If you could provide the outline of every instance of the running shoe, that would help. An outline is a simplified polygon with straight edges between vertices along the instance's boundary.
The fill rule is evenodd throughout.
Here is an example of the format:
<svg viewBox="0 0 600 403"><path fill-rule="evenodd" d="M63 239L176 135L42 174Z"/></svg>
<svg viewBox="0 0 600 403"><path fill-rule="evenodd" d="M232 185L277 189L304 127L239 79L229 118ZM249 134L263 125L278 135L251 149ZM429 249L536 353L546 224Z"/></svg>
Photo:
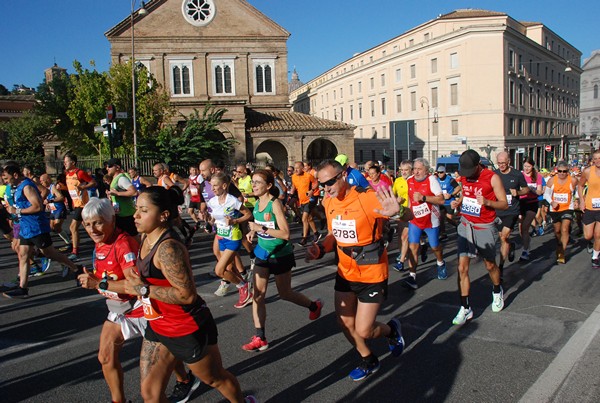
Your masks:
<svg viewBox="0 0 600 403"><path fill-rule="evenodd" d="M35 276L41 276L43 273L41 267L36 264L33 264L30 268L29 275L30 277Z"/></svg>
<svg viewBox="0 0 600 403"><path fill-rule="evenodd" d="M322 237L323 236L320 232L316 232L314 235L314 239L313 242L315 243L319 242L319 241Z"/></svg>
<svg viewBox="0 0 600 403"><path fill-rule="evenodd" d="M593 241L592 243L591 241L587 243L587 252L591 254L593 251Z"/></svg>
<svg viewBox="0 0 600 403"><path fill-rule="evenodd" d="M388 337L389 345L389 349L393 356L397 357L401 355L404 349L405 344L404 340L402 336L401 326L401 322L396 318L387 323L394 331L395 337Z"/></svg>
<svg viewBox="0 0 600 403"><path fill-rule="evenodd" d="M301 246L302 247L306 247L308 243L308 239L304 237L298 242L297 241L297 245Z"/></svg>
<svg viewBox="0 0 600 403"><path fill-rule="evenodd" d="M556 260L558 264L565 264L566 262L566 260L564 252L560 251L557 251L557 258Z"/></svg>
<svg viewBox="0 0 600 403"><path fill-rule="evenodd" d="M427 243L423 243L420 247L421 247L420 256L421 254L421 261L422 263L426 262L427 258L428 258L427 253L428 249L428 245Z"/></svg>
<svg viewBox="0 0 600 403"><path fill-rule="evenodd" d="M257 403L259 402L257 398L252 395L249 395L244 398L244 403Z"/></svg>
<svg viewBox="0 0 600 403"><path fill-rule="evenodd" d="M74 261L78 261L79 259L78 255L77 255L73 253L71 253L68 257L69 260Z"/></svg>
<svg viewBox="0 0 600 403"><path fill-rule="evenodd" d="M48 258L44 257L43 257L39 260L41 260L41 268L43 273L46 273L49 269L51 265L52 260Z"/></svg>
<svg viewBox="0 0 600 403"><path fill-rule="evenodd" d="M500 288L500 292L498 293L492 293L493 296L492 309L493 312L499 312L504 308L503 290L501 286Z"/></svg>
<svg viewBox="0 0 600 403"><path fill-rule="evenodd" d="M263 351L267 349L268 349L269 345L266 339L264 340L259 337L255 335L256 336L253 336L250 342L242 346L242 349L246 351Z"/></svg>
<svg viewBox="0 0 600 403"><path fill-rule="evenodd" d="M242 287L238 288L239 294L239 298L238 302L234 305L234 307L240 309L245 307L248 305L252 304L252 294L249 290L249 285L250 284L246 283Z"/></svg>
<svg viewBox="0 0 600 403"><path fill-rule="evenodd" d="M410 275L403 280L401 284L405 287L414 290L416 290L418 287L416 280L417 279Z"/></svg>
<svg viewBox="0 0 600 403"><path fill-rule="evenodd" d="M401 258L401 254L397 254L399 255L396 257L396 262L400 262L402 261Z"/></svg>
<svg viewBox="0 0 600 403"><path fill-rule="evenodd" d="M70 268L67 266L62 266L61 275L62 279L63 278L69 277L68 276L70 272Z"/></svg>
<svg viewBox="0 0 600 403"><path fill-rule="evenodd" d="M592 259L592 268L595 269L600 269L600 259L598 258L594 259Z"/></svg>
<svg viewBox="0 0 600 403"><path fill-rule="evenodd" d="M515 242L510 242L509 245L509 249L508 258L509 262L513 262L515 258L515 252L516 246Z"/></svg>
<svg viewBox="0 0 600 403"><path fill-rule="evenodd" d="M201 381L193 375L191 369L188 373L188 382L179 382L177 381L170 396L168 398L169 401L175 403L184 403L188 401L192 394L200 385Z"/></svg>
<svg viewBox="0 0 600 403"><path fill-rule="evenodd" d="M28 288L16 287L18 288L4 292L3 295L8 298L15 299L24 299L29 297L28 292Z"/></svg>
<svg viewBox="0 0 600 403"><path fill-rule="evenodd" d="M218 288L214 293L217 296L223 297L224 296L228 293L230 287L230 283L228 283L222 280Z"/></svg>
<svg viewBox="0 0 600 403"><path fill-rule="evenodd" d="M395 271L400 272L405 271L404 262L397 261L399 262L396 263L392 266Z"/></svg>
<svg viewBox="0 0 600 403"><path fill-rule="evenodd" d="M11 289L16 288L19 286L20 281L19 277L17 277L13 280L9 281L2 284L3 287Z"/></svg>
<svg viewBox="0 0 600 403"><path fill-rule="evenodd" d="M529 252L525 250L523 250L521 256L519 260L522 262L529 262L530 260Z"/></svg>
<svg viewBox="0 0 600 403"><path fill-rule="evenodd" d="M379 361L373 364L369 365L367 362L363 361L360 365L350 372L349 377L354 381L360 381L364 379L370 375L378 371L380 367Z"/></svg>
<svg viewBox="0 0 600 403"><path fill-rule="evenodd" d="M455 325L462 325L473 318L473 312L471 308L466 308L462 305L458 313L455 317L452 322Z"/></svg>
<svg viewBox="0 0 600 403"><path fill-rule="evenodd" d="M436 265L437 267L437 278L441 280L444 280L448 278L448 277L445 260L442 266L438 265Z"/></svg>
<svg viewBox="0 0 600 403"><path fill-rule="evenodd" d="M69 244L58 248L56 249L60 252L64 252L63 253L68 251L71 247Z"/></svg>
<svg viewBox="0 0 600 403"><path fill-rule="evenodd" d="M543 236L544 234L544 228L543 226L539 226L537 230L538 237L539 236Z"/></svg>
<svg viewBox="0 0 600 403"><path fill-rule="evenodd" d="M314 320L318 319L321 315L322 309L324 305L324 304L321 299L317 299L315 302L316 306L317 304L317 309L313 312L314 311L309 311L309 318L310 320Z"/></svg>

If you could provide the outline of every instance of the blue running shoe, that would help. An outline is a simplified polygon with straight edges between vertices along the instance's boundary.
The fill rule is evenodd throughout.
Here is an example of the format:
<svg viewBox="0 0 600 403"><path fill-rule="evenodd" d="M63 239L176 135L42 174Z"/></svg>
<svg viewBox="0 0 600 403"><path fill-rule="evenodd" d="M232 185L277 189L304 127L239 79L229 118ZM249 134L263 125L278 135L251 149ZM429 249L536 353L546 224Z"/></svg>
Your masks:
<svg viewBox="0 0 600 403"><path fill-rule="evenodd" d="M48 258L44 257L43 257L40 259L41 263L41 269L43 273L47 272L51 265L52 260Z"/></svg>
<svg viewBox="0 0 600 403"><path fill-rule="evenodd" d="M364 379L370 375L378 371L380 367L379 360L374 364L369 365L367 362L363 361L358 367L351 371L349 377L354 381L360 381Z"/></svg>
<svg viewBox="0 0 600 403"><path fill-rule="evenodd" d="M540 225L537 230L538 236L543 236L544 234L544 227Z"/></svg>
<svg viewBox="0 0 600 403"><path fill-rule="evenodd" d="M395 271L400 272L404 271L405 270L404 266L404 262L397 261L399 262L396 263L392 266Z"/></svg>
<svg viewBox="0 0 600 403"><path fill-rule="evenodd" d="M33 264L30 268L29 276L39 276L43 274L42 270L37 264Z"/></svg>
<svg viewBox="0 0 600 403"><path fill-rule="evenodd" d="M404 340L402 336L401 325L400 321L394 317L388 324L393 330L396 337L388 337L389 343L389 348L393 356L397 357L401 355L404 349L405 344Z"/></svg>
<svg viewBox="0 0 600 403"><path fill-rule="evenodd" d="M441 280L444 280L448 278L447 270L446 269L446 264L444 260L444 264L441 266L437 265L437 278Z"/></svg>

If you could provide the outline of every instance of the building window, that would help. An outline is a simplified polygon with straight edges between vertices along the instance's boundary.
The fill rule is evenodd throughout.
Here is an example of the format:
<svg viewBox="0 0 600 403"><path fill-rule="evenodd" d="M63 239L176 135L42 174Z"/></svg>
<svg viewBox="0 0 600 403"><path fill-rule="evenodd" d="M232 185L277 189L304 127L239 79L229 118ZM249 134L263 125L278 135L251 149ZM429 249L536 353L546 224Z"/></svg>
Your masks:
<svg viewBox="0 0 600 403"><path fill-rule="evenodd" d="M343 98L343 88L340 88L340 92L339 90L340 94L340 98Z"/></svg>
<svg viewBox="0 0 600 403"><path fill-rule="evenodd" d="M437 58L433 58L432 60L431 58L431 73L437 73Z"/></svg>
<svg viewBox="0 0 600 403"><path fill-rule="evenodd" d="M509 58L508 63L509 67L514 67L514 51L511 49L509 49Z"/></svg>
<svg viewBox="0 0 600 403"><path fill-rule="evenodd" d="M598 85L596 85L598 84L594 85L593 92L593 97L594 99L598 99Z"/></svg>
<svg viewBox="0 0 600 403"><path fill-rule="evenodd" d="M333 99L335 102L336 98L336 90L333 90Z"/></svg>
<svg viewBox="0 0 600 403"><path fill-rule="evenodd" d="M349 86L349 95L352 96L353 94L353 86L351 83Z"/></svg>
<svg viewBox="0 0 600 403"><path fill-rule="evenodd" d="M416 66L417 65L414 64L410 65L410 75L411 79L417 78L416 77Z"/></svg>
<svg viewBox="0 0 600 403"><path fill-rule="evenodd" d="M439 126L438 122L432 122L432 135L434 136L438 136L439 134Z"/></svg>
<svg viewBox="0 0 600 403"><path fill-rule="evenodd" d="M411 97L411 111L416 111L416 92L414 91L410 93Z"/></svg>
<svg viewBox="0 0 600 403"><path fill-rule="evenodd" d="M432 89L431 87L431 105L433 108L437 108L438 106L438 89L437 87L433 87Z"/></svg>
<svg viewBox="0 0 600 403"><path fill-rule="evenodd" d="M397 113L401 113L402 111L402 96L401 94L397 94L396 97L396 109Z"/></svg>
<svg viewBox="0 0 600 403"><path fill-rule="evenodd" d="M515 121L514 123L514 118L510 118L509 121L509 125L508 130L510 135L514 135L514 127Z"/></svg>
<svg viewBox="0 0 600 403"><path fill-rule="evenodd" d="M195 26L204 26L211 22L215 15L215 7L212 0L186 0L182 5L182 13L187 22Z"/></svg>
<svg viewBox="0 0 600 403"><path fill-rule="evenodd" d="M374 77L371 77L370 80L370 89L373 90L374 90L375 86L374 88Z"/></svg>
<svg viewBox="0 0 600 403"><path fill-rule="evenodd" d="M518 135L523 135L523 127L524 129L523 123L524 125L523 119L519 119L518 122Z"/></svg>
<svg viewBox="0 0 600 403"><path fill-rule="evenodd" d="M359 103L358 106L358 118L361 119L362 119L362 103Z"/></svg>
<svg viewBox="0 0 600 403"><path fill-rule="evenodd" d="M215 59L211 61L213 74L213 93L221 95L235 95L235 81L234 58L229 59Z"/></svg>
<svg viewBox="0 0 600 403"><path fill-rule="evenodd" d="M515 104L515 85L514 81L510 80L509 85L509 102L512 106L513 105Z"/></svg>
<svg viewBox="0 0 600 403"><path fill-rule="evenodd" d="M395 78L396 82L400 82L401 80L401 69L399 68L395 70Z"/></svg>
<svg viewBox="0 0 600 403"><path fill-rule="evenodd" d="M413 46L414 44L414 39L410 39L409 42L409 46Z"/></svg>
<svg viewBox="0 0 600 403"><path fill-rule="evenodd" d="M385 79L385 74L381 74L381 85L383 88L386 84Z"/></svg>
<svg viewBox="0 0 600 403"><path fill-rule="evenodd" d="M254 62L255 77L255 94L275 94L275 59L256 59L252 62Z"/></svg>
<svg viewBox="0 0 600 403"><path fill-rule="evenodd" d="M359 131L359 137L362 138L363 138L363 128L360 128ZM362 158L361 159L362 161Z"/></svg>
<svg viewBox="0 0 600 403"><path fill-rule="evenodd" d="M350 120L351 122L354 118L353 111L353 105L351 105L349 106L350 110Z"/></svg>
<svg viewBox="0 0 600 403"><path fill-rule="evenodd" d="M340 121L343 121L344 119L343 107L340 107Z"/></svg>
<svg viewBox="0 0 600 403"><path fill-rule="evenodd" d="M521 84L519 84L518 90L519 106L523 106L524 104L524 96L523 85Z"/></svg>
<svg viewBox="0 0 600 403"><path fill-rule="evenodd" d="M458 84L451 84L450 87L450 103L453 107L454 106L458 105Z"/></svg>
<svg viewBox="0 0 600 403"><path fill-rule="evenodd" d="M370 103L371 117L375 117L375 111L374 100L371 100Z"/></svg>
<svg viewBox="0 0 600 403"><path fill-rule="evenodd" d="M183 61L179 60L170 60L171 82L171 96L193 96L193 78L192 61L190 60Z"/></svg>
<svg viewBox="0 0 600 403"><path fill-rule="evenodd" d="M451 123L451 131L452 135L458 135L459 133L459 124L458 120L452 120Z"/></svg>
<svg viewBox="0 0 600 403"><path fill-rule="evenodd" d="M450 67L451 69L455 69L459 67L458 53L455 52L450 54Z"/></svg>
<svg viewBox="0 0 600 403"><path fill-rule="evenodd" d="M358 93L361 93L362 91L362 83L360 80L358 83Z"/></svg>
<svg viewBox="0 0 600 403"><path fill-rule="evenodd" d="M430 36L430 35L429 33L425 33L424 36L424 40L425 42L429 40Z"/></svg>
<svg viewBox="0 0 600 403"><path fill-rule="evenodd" d="M382 115L386 115L386 100L385 98L381 98L381 109Z"/></svg>
<svg viewBox="0 0 600 403"><path fill-rule="evenodd" d="M371 131L371 139L377 139L377 132L374 126L373 128L372 126Z"/></svg>
<svg viewBox="0 0 600 403"><path fill-rule="evenodd" d="M529 89L529 107L533 109L535 105L535 93L533 87L530 86Z"/></svg>

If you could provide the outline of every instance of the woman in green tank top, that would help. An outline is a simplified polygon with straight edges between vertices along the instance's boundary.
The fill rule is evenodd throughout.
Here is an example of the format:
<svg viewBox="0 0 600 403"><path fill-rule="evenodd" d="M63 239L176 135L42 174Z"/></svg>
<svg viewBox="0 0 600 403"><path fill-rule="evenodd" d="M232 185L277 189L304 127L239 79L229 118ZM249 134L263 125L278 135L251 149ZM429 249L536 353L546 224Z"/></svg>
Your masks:
<svg viewBox="0 0 600 403"><path fill-rule="evenodd" d="M253 211L254 222L249 222L250 231L247 236L248 240L252 241L256 233L258 237L258 244L255 248L256 262L254 272L253 319L256 330L256 335L252 337L249 343L242 346L245 351L264 351L269 347L265 334L266 310L265 299L269 277L272 273L275 277L275 282L280 298L309 309L309 320L316 320L320 315L323 304L320 299L312 301L301 293L294 291L291 287L291 271L295 264L293 249L289 241L290 233L283 206L277 198L278 190L274 183L274 175L269 171L260 169L254 172L252 179L252 186L257 202Z"/></svg>

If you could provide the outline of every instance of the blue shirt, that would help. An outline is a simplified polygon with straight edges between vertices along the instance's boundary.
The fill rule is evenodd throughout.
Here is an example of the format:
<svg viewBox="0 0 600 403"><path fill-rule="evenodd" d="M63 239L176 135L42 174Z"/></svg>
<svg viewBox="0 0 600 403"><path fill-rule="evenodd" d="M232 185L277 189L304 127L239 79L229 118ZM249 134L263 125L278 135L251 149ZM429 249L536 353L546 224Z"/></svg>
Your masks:
<svg viewBox="0 0 600 403"><path fill-rule="evenodd" d="M43 209L37 213L21 215L20 222L20 229L19 234L22 239L29 239L42 234L50 232L49 220ZM41 197L35 183L28 178L24 178L18 185L14 193L15 207L22 209L28 208L32 205L23 192L26 186L30 186L34 189L41 202Z"/></svg>
<svg viewBox="0 0 600 403"><path fill-rule="evenodd" d="M438 175L437 179L444 194L445 193L452 194L458 185L454 178L447 174L443 180L439 178L439 176ZM448 199L445 199L444 204L445 205L450 205L451 201L455 200L455 197L452 197Z"/></svg>

